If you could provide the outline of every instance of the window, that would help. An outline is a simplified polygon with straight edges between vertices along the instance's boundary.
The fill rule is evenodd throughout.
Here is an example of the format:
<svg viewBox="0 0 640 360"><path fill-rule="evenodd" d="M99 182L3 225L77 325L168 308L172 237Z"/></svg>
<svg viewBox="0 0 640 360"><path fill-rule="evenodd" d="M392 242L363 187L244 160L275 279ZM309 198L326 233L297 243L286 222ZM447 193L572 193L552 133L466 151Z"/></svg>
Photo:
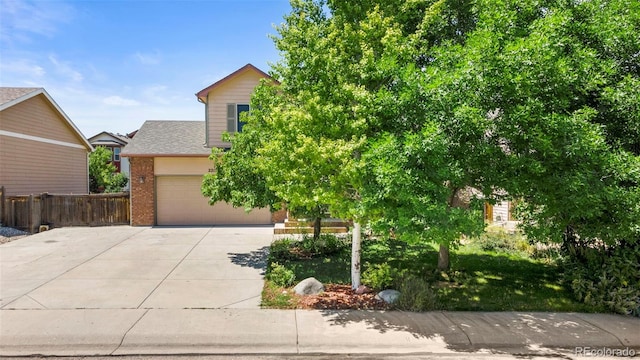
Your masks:
<svg viewBox="0 0 640 360"><path fill-rule="evenodd" d="M245 123L240 120L242 112L248 112L250 109L249 105L245 104L227 104L227 131L230 133L241 132L243 127Z"/></svg>
<svg viewBox="0 0 640 360"><path fill-rule="evenodd" d="M120 155L121 149L119 148L114 148L113 155L113 160L116 161L120 161Z"/></svg>

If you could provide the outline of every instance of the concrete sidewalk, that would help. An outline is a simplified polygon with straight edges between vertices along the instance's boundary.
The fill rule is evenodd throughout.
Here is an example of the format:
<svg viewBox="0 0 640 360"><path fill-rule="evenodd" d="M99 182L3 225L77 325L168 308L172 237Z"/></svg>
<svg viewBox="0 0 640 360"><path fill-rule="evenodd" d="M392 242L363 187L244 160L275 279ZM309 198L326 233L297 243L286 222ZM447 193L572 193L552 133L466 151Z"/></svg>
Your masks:
<svg viewBox="0 0 640 360"><path fill-rule="evenodd" d="M0 246L0 356L44 355L60 356L203 354L269 354L309 356L316 354L416 354L452 356L471 354L475 357L498 356L533 356L575 358L590 355L640 354L640 319L607 314L435 312L424 313L351 311L267 310L258 308L267 246L271 239L271 229L258 227L146 228L115 227L55 229Z"/></svg>
<svg viewBox="0 0 640 360"><path fill-rule="evenodd" d="M625 351L640 355L639 323L637 319L613 315L584 314L439 312L423 313L349 311L332 311L229 309L78 309L74 310L0 310L1 335L0 340L0 356L46 355L50 356L208 354L428 354L454 355L462 353L475 354L509 354L533 356L581 357L579 351Z"/></svg>

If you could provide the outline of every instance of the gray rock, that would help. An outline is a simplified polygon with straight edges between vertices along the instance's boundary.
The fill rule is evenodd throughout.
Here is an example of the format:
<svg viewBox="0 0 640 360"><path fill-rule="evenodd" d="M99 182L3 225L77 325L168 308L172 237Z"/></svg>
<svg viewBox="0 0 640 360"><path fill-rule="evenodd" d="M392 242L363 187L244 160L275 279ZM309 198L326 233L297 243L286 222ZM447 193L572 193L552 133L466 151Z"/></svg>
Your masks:
<svg viewBox="0 0 640 360"><path fill-rule="evenodd" d="M391 304L395 303L398 299L400 295L400 292L396 290L388 289L380 292L376 295L376 299L385 301L387 303Z"/></svg>
<svg viewBox="0 0 640 360"><path fill-rule="evenodd" d="M303 280L294 287L295 293L299 295L316 295L324 291L324 285L316 279L312 277Z"/></svg>

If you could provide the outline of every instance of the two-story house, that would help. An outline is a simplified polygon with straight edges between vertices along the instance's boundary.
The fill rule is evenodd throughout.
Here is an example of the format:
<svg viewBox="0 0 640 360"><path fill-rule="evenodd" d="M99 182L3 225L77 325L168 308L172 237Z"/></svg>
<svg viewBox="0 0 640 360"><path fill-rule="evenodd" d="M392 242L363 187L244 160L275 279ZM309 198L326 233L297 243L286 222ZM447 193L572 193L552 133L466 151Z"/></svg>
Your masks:
<svg viewBox="0 0 640 360"><path fill-rule="evenodd" d="M222 141L223 131L242 131L242 124L239 120L242 111L248 111L251 95L261 79L270 76L252 65L248 64L197 93L197 100L205 104L205 121L146 121L120 155L130 158L131 224L140 226L155 225L212 225L235 224L273 224L272 214L269 209L255 209L249 213L225 203L217 203L212 207L201 192L203 174L215 170L212 162L209 158L212 147L228 148L230 144Z"/></svg>

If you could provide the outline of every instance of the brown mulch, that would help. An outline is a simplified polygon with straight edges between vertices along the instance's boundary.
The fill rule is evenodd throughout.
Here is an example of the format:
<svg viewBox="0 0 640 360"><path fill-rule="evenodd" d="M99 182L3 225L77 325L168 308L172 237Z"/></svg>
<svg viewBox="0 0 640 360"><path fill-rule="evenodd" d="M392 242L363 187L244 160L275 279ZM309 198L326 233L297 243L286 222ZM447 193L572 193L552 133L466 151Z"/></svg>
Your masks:
<svg viewBox="0 0 640 360"><path fill-rule="evenodd" d="M385 310L389 309L389 305L383 301L375 299L375 293L356 294L349 285L325 284L325 291L318 295L312 295L302 296L297 300L298 308L305 309L310 309L359 310Z"/></svg>

